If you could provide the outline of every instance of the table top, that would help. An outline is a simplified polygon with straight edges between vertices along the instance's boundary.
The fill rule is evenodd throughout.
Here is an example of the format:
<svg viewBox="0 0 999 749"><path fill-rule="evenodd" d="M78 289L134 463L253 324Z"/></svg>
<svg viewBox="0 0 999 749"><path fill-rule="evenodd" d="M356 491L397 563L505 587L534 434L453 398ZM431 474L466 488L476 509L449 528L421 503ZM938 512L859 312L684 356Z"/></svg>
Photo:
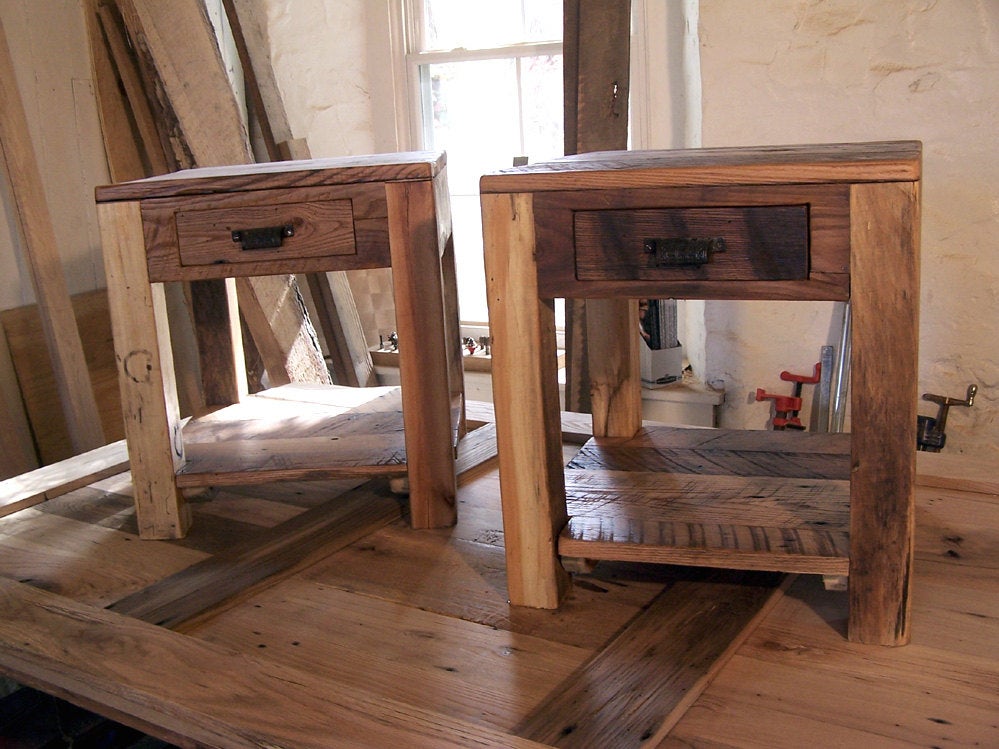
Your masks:
<svg viewBox="0 0 999 749"><path fill-rule="evenodd" d="M340 185L380 182L421 181L432 179L446 166L445 152L405 152L333 158L275 162L190 169L134 181L97 187L95 193L98 203L279 188Z"/></svg>
<svg viewBox="0 0 999 749"><path fill-rule="evenodd" d="M747 184L828 183L915 181L920 178L922 149L920 141L886 141L882 142L712 148L650 151L618 151L585 153L524 166L504 169L483 176L480 181L480 193L503 193L590 189Z"/></svg>

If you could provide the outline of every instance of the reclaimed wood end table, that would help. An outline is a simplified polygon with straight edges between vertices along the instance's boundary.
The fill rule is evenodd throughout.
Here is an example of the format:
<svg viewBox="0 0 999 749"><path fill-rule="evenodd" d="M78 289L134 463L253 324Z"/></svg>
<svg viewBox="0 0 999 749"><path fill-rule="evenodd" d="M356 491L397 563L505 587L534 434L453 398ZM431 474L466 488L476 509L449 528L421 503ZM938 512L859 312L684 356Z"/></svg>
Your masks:
<svg viewBox="0 0 999 749"><path fill-rule="evenodd" d="M453 248L444 154L419 152L187 170L153 178L97 188L96 193L128 447L140 535L144 538L178 538L187 532L191 517L182 492L185 487L360 475L359 471L408 476L413 527L443 527L455 523L455 448L464 427L464 405ZM186 447L180 418L163 283L173 281L191 282L211 303L196 310L202 374L236 381L213 405L237 404L246 392L234 290L235 277L350 270L379 267L392 267L397 326L405 448L386 459L375 438L369 466L355 448L342 460L329 437L319 435L311 448L300 439L226 443L226 450L205 451L203 442ZM238 456L235 466L213 462L209 454Z"/></svg>
<svg viewBox="0 0 999 749"><path fill-rule="evenodd" d="M917 373L921 144L892 142L584 154L484 175L480 181L509 598L515 605L556 608L570 583L559 556L849 576L849 639L865 643L902 644L908 640L913 547ZM643 298L850 301L852 318L851 431L847 435L642 428L636 302ZM587 336L594 438L566 468L562 461L553 300L559 297L587 299Z"/></svg>

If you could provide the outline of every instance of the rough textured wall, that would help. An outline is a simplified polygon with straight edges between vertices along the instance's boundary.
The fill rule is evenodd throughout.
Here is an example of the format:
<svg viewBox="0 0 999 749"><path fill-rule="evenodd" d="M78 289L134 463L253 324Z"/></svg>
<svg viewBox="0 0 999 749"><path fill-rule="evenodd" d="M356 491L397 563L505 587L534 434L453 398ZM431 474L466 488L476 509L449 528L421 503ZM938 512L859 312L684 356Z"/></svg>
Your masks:
<svg viewBox="0 0 999 749"><path fill-rule="evenodd" d="M700 18L703 88L703 142L704 146L907 139L920 139L924 144L920 361L920 391L963 397L967 384L978 383L980 393L973 409L953 409L948 422L948 451L995 456L999 443L999 269L996 262L999 231L999 151L995 142L999 124L999 4L993 0L770 0L755 2L701 0ZM808 370L817 359L820 345L837 342L840 315L833 304L711 303L708 307L707 378L725 379L728 393L723 421L726 425L760 428L765 422L765 405L749 402L755 387L778 388L781 369ZM936 406L922 402L919 413L935 416Z"/></svg>
<svg viewBox="0 0 999 749"><path fill-rule="evenodd" d="M273 66L294 137L307 138L313 156L325 157L371 153L376 150L373 135L372 96L369 85L366 27L370 3L363 0L265 0Z"/></svg>

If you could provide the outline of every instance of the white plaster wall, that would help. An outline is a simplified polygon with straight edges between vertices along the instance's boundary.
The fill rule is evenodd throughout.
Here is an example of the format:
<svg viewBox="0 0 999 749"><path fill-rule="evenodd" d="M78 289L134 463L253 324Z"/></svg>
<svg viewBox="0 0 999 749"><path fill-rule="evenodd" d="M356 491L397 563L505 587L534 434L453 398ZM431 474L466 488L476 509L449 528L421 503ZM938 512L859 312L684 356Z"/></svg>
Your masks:
<svg viewBox="0 0 999 749"><path fill-rule="evenodd" d="M704 146L915 139L924 143L920 360L920 391L963 397L968 383L979 384L979 396L973 409L952 409L948 424L948 451L996 456L999 446L996 388L999 384L999 252L999 147L999 2L984 0L700 0L700 27ZM725 426L762 428L766 421L766 406L749 400L756 386L785 392L777 376L782 369L810 371L823 344L837 344L840 314L833 304L709 303L706 307L706 378L725 380L729 396L721 419ZM935 416L936 406L923 402L919 412Z"/></svg>
<svg viewBox="0 0 999 749"><path fill-rule="evenodd" d="M95 186L109 181L91 79L92 75L82 12L78 0L0 0L0 15L13 61L39 165L70 294L105 287L105 282L93 196ZM4 174L0 191L0 310L34 302L34 293L23 260L21 242L14 220L13 204Z"/></svg>
<svg viewBox="0 0 999 749"><path fill-rule="evenodd" d="M391 67L387 38L371 37L368 33L369 17L387 14L386 3L372 0L261 0L266 12L273 65L293 136L307 139L313 157L354 155L395 150L395 145L379 134L394 131L394 123L383 115L376 119L375 106L381 106L391 113L392 100L385 102L378 89L379 82ZM383 22L380 27L387 33L388 25Z"/></svg>

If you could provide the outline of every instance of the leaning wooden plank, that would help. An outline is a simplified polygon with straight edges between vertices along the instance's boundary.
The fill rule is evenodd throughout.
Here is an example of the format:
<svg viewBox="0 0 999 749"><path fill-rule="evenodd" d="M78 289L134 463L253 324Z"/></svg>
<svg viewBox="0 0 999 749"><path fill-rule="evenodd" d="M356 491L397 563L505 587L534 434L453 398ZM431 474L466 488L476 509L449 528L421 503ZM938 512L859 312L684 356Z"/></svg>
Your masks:
<svg viewBox="0 0 999 749"><path fill-rule="evenodd" d="M656 747L780 597L783 576L775 573L709 572L707 579L682 581L668 588L605 648L570 677L513 730L515 734L555 747Z"/></svg>
<svg viewBox="0 0 999 749"><path fill-rule="evenodd" d="M49 464L77 455L63 419L58 395L58 386L44 341L42 313L38 305L33 304L1 311L0 318L19 386L21 399L31 426L31 435L41 463ZM73 295L70 299L76 323L82 341L86 341L84 355L105 438L112 442L124 436L107 297L104 288Z"/></svg>
<svg viewBox="0 0 999 749"><path fill-rule="evenodd" d="M5 335L0 330L0 424L5 425L0 431L0 479L15 476L37 468L40 463L33 447L27 415L23 406L18 382Z"/></svg>
<svg viewBox="0 0 999 749"><path fill-rule="evenodd" d="M203 3L195 0L166 3L149 0L117 0L135 47L145 53L155 70L159 93L169 101L185 149L190 155L191 165L201 167L253 163L247 131L221 57L213 28ZM252 337L265 356L264 365L274 381L283 383L285 377L323 377L325 371L314 364L323 360L314 339L308 332L311 328L294 277L259 277L246 280L245 286L253 287L255 294L240 294L240 304ZM276 340L277 350L266 346Z"/></svg>
<svg viewBox="0 0 999 749"><path fill-rule="evenodd" d="M45 336L57 381L59 397L74 450L81 452L101 446L105 440L67 287L31 136L4 30L0 23L0 148L15 207L16 222L23 241L24 256L39 305Z"/></svg>
<svg viewBox="0 0 999 749"><path fill-rule="evenodd" d="M326 340L331 360L330 366L338 384L356 387L369 387L377 384L377 378L346 272L339 271L326 273L314 273L307 276L309 290L318 313L317 322Z"/></svg>
<svg viewBox="0 0 999 749"><path fill-rule="evenodd" d="M127 448L124 439L113 443L53 464L45 466L0 482L0 517L9 515L17 511L70 492L94 482L128 470Z"/></svg>
<svg viewBox="0 0 999 749"><path fill-rule="evenodd" d="M127 83L124 76L119 76L115 68L121 66L115 59L112 40L104 30L105 24L100 17L102 10L101 0L83 0L83 10L89 43L94 89L109 171L112 181L127 181L148 176L139 145L134 119L129 118L125 89Z"/></svg>
<svg viewBox="0 0 999 749"><path fill-rule="evenodd" d="M532 747L538 744L433 712L383 698L271 662L260 662L237 652L14 582L3 579L0 584L0 669L22 683L49 692L171 742L235 748L264 746L330 749L337 747L414 747L481 746Z"/></svg>
<svg viewBox="0 0 999 749"><path fill-rule="evenodd" d="M282 98L274 75L264 24L264 11L257 3L222 0L243 71L248 108L258 124L268 160L275 161L287 158L304 159L310 156L307 141L301 139L294 145ZM330 368L337 383L354 387L365 387L378 384L373 365L346 273L338 271L326 273L313 273L306 276L310 293L317 312L316 323L325 338L330 358Z"/></svg>

